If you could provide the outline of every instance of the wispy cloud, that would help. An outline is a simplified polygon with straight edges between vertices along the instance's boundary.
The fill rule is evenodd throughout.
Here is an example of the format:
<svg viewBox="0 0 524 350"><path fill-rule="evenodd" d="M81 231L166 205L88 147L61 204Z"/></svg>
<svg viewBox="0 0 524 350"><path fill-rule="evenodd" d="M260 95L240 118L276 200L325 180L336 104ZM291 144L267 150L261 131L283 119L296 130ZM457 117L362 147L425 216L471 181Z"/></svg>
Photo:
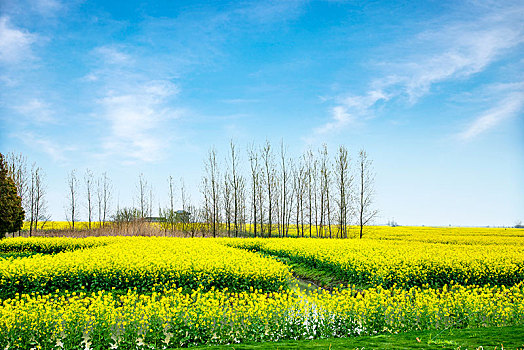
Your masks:
<svg viewBox="0 0 524 350"><path fill-rule="evenodd" d="M37 0L32 2L32 5L33 9L43 16L54 16L57 12L63 8L63 4L59 1L55 0Z"/></svg>
<svg viewBox="0 0 524 350"><path fill-rule="evenodd" d="M110 45L99 47L94 50L95 55L96 55L102 60L104 64L109 65L119 65L128 64L132 63L132 59L130 55L126 53L120 48L118 46Z"/></svg>
<svg viewBox="0 0 524 350"><path fill-rule="evenodd" d="M489 130L495 127L505 120L515 116L524 108L524 91L510 93L506 98L505 98L500 101L492 108L479 116L463 131L457 135L460 140L468 141Z"/></svg>
<svg viewBox="0 0 524 350"><path fill-rule="evenodd" d="M31 48L31 45L37 41L38 37L37 35L15 27L11 24L7 16L2 16L0 19L0 63L9 64L17 64L30 59L34 58Z"/></svg>
<svg viewBox="0 0 524 350"><path fill-rule="evenodd" d="M380 101L387 101L391 98L380 90L371 90L366 95L358 96L340 96L335 99L338 104L331 109L330 113L331 117L330 121L319 127L314 129L314 133L319 134L326 134L334 132L339 132L349 125L355 125L361 121L362 117L369 118L373 116L370 110L372 107Z"/></svg>
<svg viewBox="0 0 524 350"><path fill-rule="evenodd" d="M325 133L345 125L339 121L342 115L350 115L354 121L372 117L379 105L399 100L407 106L417 103L419 99L431 92L432 87L437 84L460 79L464 80L484 70L492 63L504 57L506 53L524 43L524 5L513 5L508 7L495 7L473 22L447 22L429 31L424 31L411 40L412 49L408 49L400 59L379 63L385 69L383 77L372 80L365 94L347 97L341 96L333 97L338 106L331 109L331 118L322 126L315 129L315 133Z"/></svg>
<svg viewBox="0 0 524 350"><path fill-rule="evenodd" d="M69 146L64 146L60 144L51 138L43 136L37 133L29 131L19 132L11 136L19 139L30 148L35 150L40 153L43 153L49 156L53 161L58 162L65 162L68 160L67 153L71 152L76 150L75 147Z"/></svg>
<svg viewBox="0 0 524 350"><path fill-rule="evenodd" d="M350 124L355 122L356 120L355 116L349 113L347 108L343 106L334 106L331 111L332 120L318 128L315 129L315 133L319 134L323 134L332 132L338 130L340 130Z"/></svg>
<svg viewBox="0 0 524 350"><path fill-rule="evenodd" d="M13 107L17 112L23 115L27 118L38 123L55 123L56 121L53 115L54 114L50 104L38 98L32 98L22 103L24 104L17 105Z"/></svg>
<svg viewBox="0 0 524 350"><path fill-rule="evenodd" d="M170 120L178 117L178 112L167 107L164 103L167 98L176 94L177 90L172 83L165 81L151 81L133 93L125 94L110 94L99 101L104 110L103 116L110 126L110 134L105 136L103 146L108 153L122 155L129 158L144 161L154 161L160 158L163 149L169 145L162 126L167 126Z"/></svg>
<svg viewBox="0 0 524 350"><path fill-rule="evenodd" d="M59 11L66 9L68 4L77 3L72 1L63 3L57 0L3 0L1 5L3 12L9 15L18 17L16 18L30 19L34 16L37 16L40 20L55 16L61 12Z"/></svg>
<svg viewBox="0 0 524 350"><path fill-rule="evenodd" d="M168 132L173 130L172 120L180 117L180 111L172 107L169 102L178 94L179 89L173 82L163 79L152 79L149 75L147 69L143 72L143 67L137 67L139 64L133 55L125 52L123 47L109 46L104 46L93 50L96 68L83 79L84 83L97 85L102 94L96 101L95 109L101 110L95 116L108 126L100 137L103 150L106 155L117 156L124 162L141 161L155 161L161 158L164 150L169 147L171 138Z"/></svg>

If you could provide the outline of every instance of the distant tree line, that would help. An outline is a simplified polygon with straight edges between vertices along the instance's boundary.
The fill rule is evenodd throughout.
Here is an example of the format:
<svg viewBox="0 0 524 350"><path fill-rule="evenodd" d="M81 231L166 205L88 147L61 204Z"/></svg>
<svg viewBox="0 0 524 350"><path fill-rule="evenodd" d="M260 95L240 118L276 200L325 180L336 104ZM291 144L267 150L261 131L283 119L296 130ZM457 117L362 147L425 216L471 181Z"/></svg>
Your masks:
<svg viewBox="0 0 524 350"><path fill-rule="evenodd" d="M243 153L232 140L225 156L219 156L215 148L211 148L204 160L200 191L202 199L198 204L192 203L182 178L178 185L172 176L168 176L166 190L168 197L167 205L160 206L155 211L153 189L143 174L138 175L132 207L114 207L112 182L106 172L96 176L88 168L80 179L75 169L68 173L66 182L67 188L65 215L71 230L77 230L81 211L87 217L87 229L105 227L109 221L125 232L138 222L157 221L165 233L181 232L192 237L196 235L223 236L286 237L290 236L336 238L349 238L351 225L357 227L355 234L362 239L364 228L378 215L374 205L374 174L371 160L366 151L360 150L354 159L350 157L347 147L340 145L332 156L328 152L328 147L324 144L318 150L308 149L299 157L293 159L287 155L287 148L283 141L276 150L268 140L261 147L251 144ZM28 169L26 158L21 154L10 153L6 158L7 169L15 184L29 223L29 236L50 219L47 210L45 176L41 168L34 164Z"/></svg>
<svg viewBox="0 0 524 350"><path fill-rule="evenodd" d="M286 145L282 141L276 152L269 141L260 147L253 145L248 147L246 157L247 163L242 158L235 143L231 140L228 154L220 161L215 148L210 149L204 163L204 173L201 184L203 203L199 214L205 228L214 238L218 235L236 236L248 234L257 237L313 236L335 238L348 238L350 225L358 225L358 236L362 238L364 228L379 214L373 206L374 190L374 174L371 161L366 151L362 150L358 153L356 160L352 160L346 147L340 145L333 157L329 155L326 144L316 151L309 149L296 159L288 157ZM240 164L249 165L246 173Z"/></svg>
<svg viewBox="0 0 524 350"><path fill-rule="evenodd" d="M2 168L6 170L6 175L14 182L16 189L16 193L20 200L24 214L22 218L22 224L24 219L29 223L29 235L31 236L33 232L37 230L37 227L42 227L50 220L50 216L47 211L47 199L46 201L47 188L45 184L45 175L42 169L35 162L28 168L27 158L20 153L11 152L6 155ZM19 235L21 234L21 226L16 229Z"/></svg>

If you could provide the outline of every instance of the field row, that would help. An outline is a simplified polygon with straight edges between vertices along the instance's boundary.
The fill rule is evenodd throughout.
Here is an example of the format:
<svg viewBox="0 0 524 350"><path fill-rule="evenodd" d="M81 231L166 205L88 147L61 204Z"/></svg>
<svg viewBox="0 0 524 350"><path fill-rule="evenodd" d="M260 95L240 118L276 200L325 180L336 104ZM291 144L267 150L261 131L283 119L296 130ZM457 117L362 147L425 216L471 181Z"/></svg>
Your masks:
<svg viewBox="0 0 524 350"><path fill-rule="evenodd" d="M257 290L250 292L233 293L214 290L183 293L182 289L162 290L146 296L133 291L119 297L106 292L59 295L25 295L4 301L0 306L0 347L20 349L55 349L90 348L93 344L98 349L120 348L155 349L202 344L226 344L250 341L273 341L285 339L307 339L416 330L518 325L524 321L524 283L509 288L501 287L470 287L456 286L437 290L414 288L407 290L373 288L361 293L353 288L336 290L332 293L318 291L308 294L292 291L268 293Z"/></svg>
<svg viewBox="0 0 524 350"><path fill-rule="evenodd" d="M400 286L404 288L423 286L440 287L447 284L478 285L490 284L511 286L524 280L524 247L506 244L497 244L495 238L487 244L452 244L434 243L412 240L405 241L381 239L343 240L301 239L222 239L221 243L234 247L263 252L271 255L288 258L297 263L328 272L343 281L364 286Z"/></svg>
<svg viewBox="0 0 524 350"><path fill-rule="evenodd" d="M32 253L53 254L61 252L70 251L106 245L117 241L116 237L107 237L97 238L93 237L81 239L64 237L58 238L33 237L29 239L25 238L17 238L0 240L0 253Z"/></svg>
<svg viewBox="0 0 524 350"><path fill-rule="evenodd" d="M7 258L0 261L0 298L10 298L18 294L34 292L47 293L63 290L73 291L124 290L132 288L145 292L160 284L181 287L187 290L202 288L227 288L237 291L245 291L250 287L271 291L287 288L292 275L285 264L249 251L254 250L290 259L295 262L330 273L340 280L365 287L376 286L409 288L415 286L441 287L447 284L478 285L490 284L511 286L524 280L524 247L506 244L449 244L379 239L346 240L292 239L198 239L147 237L102 237L84 239L72 238L54 238L8 239L0 242L0 252L43 253L23 258Z"/></svg>
<svg viewBox="0 0 524 350"><path fill-rule="evenodd" d="M118 289L118 290L135 289L140 292L146 292L158 285L180 286L187 290L195 289L226 288L235 291L244 291L251 287L273 292L287 286L291 278L290 270L286 265L243 250L224 246L211 239L196 239L141 237L107 237L87 240L79 239L19 239L21 245L25 246L32 242L34 247L41 245L40 251L44 249L52 251L59 245L67 251L51 255L36 255L24 258L10 258L0 261L0 298L10 298L18 294L35 292L46 293L61 291L92 291ZM68 250L74 248L85 248L94 242L91 249Z"/></svg>

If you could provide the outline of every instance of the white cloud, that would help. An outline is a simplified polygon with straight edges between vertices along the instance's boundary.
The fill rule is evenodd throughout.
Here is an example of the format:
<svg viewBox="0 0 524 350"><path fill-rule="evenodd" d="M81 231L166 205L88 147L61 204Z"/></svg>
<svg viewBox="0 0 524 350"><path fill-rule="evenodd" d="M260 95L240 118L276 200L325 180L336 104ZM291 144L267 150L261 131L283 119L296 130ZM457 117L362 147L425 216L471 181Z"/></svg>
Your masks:
<svg viewBox="0 0 524 350"><path fill-rule="evenodd" d="M377 102L389 100L389 96L380 90L370 90L367 95L359 96L348 96L338 97L336 100L339 104L333 107L330 112L331 116L330 121L319 127L314 129L315 134L327 134L327 133L339 131L351 124L356 125L362 116L369 117L373 116L369 113L369 109L374 106Z"/></svg>
<svg viewBox="0 0 524 350"><path fill-rule="evenodd" d="M144 57L134 52L135 47L127 45L105 45L93 49L91 53L93 69L80 80L91 85L90 88L98 92L94 108L97 112L93 114L94 118L104 123L105 127L99 136L103 157L114 157L127 164L139 161L155 161L162 158L173 137L173 119L179 118L181 111L172 107L172 100L178 93L178 87L172 82L165 78L167 74L156 66L150 66L144 63Z"/></svg>
<svg viewBox="0 0 524 350"><path fill-rule="evenodd" d="M497 105L476 118L465 130L458 134L459 140L468 141L489 130L495 127L505 120L514 117L521 111L524 106L524 94L521 90L520 92L514 92L500 101Z"/></svg>
<svg viewBox="0 0 524 350"><path fill-rule="evenodd" d="M323 133L344 126L337 119L341 109L355 120L372 117L379 104L401 100L413 104L429 93L435 84L460 79L466 79L486 69L489 65L503 57L505 53L524 43L524 27L522 23L524 16L524 5L505 8L494 8L487 10L488 14L473 21L465 22L444 23L431 31L425 31L412 40L411 48L403 49L402 56L396 61L381 63L385 70L383 76L372 81L368 90L364 94L349 97L337 96L333 99L338 105L332 109L330 120L322 126L315 129L316 133ZM484 125L488 125L488 118L484 120ZM499 116L492 120L501 120Z"/></svg>
<svg viewBox="0 0 524 350"><path fill-rule="evenodd" d="M15 64L25 60L31 59L33 56L31 50L31 45L38 39L37 35L16 28L11 25L7 16L2 16L0 19L0 62L11 64Z"/></svg>
<svg viewBox="0 0 524 350"><path fill-rule="evenodd" d="M24 104L18 105L13 107L17 112L27 117L27 118L40 123L49 123L56 122L53 116L53 113L49 104L42 100L37 98L33 98L28 100Z"/></svg>
<svg viewBox="0 0 524 350"><path fill-rule="evenodd" d="M103 106L103 118L109 123L110 133L104 138L103 147L108 153L142 161L153 161L161 158L161 153L168 145L168 139L165 135L166 127L171 119L178 118L179 113L166 105L165 100L178 92L177 88L173 83L166 81L149 81L142 86L137 85L135 91L128 93L110 93L98 102Z"/></svg>
<svg viewBox="0 0 524 350"><path fill-rule="evenodd" d="M315 133L319 134L323 134L342 129L351 123L355 121L355 117L348 113L347 107L343 106L334 106L331 111L332 120L320 127L315 129Z"/></svg>
<svg viewBox="0 0 524 350"><path fill-rule="evenodd" d="M76 150L74 147L64 146L59 144L55 141L49 138L42 136L37 133L27 131L19 133L13 136L19 139L25 143L29 147L46 154L50 157L57 162L63 162L67 161L66 153Z"/></svg>
<svg viewBox="0 0 524 350"><path fill-rule="evenodd" d="M436 47L444 52L424 58L419 61L408 63L404 69L405 74L398 78L398 83L392 83L389 87L404 89L411 102L415 102L419 98L427 94L433 85L440 82L456 78L466 78L482 71L490 64L499 58L509 49L515 47L524 42L524 32L521 26L513 26L489 19L481 22L472 29L465 25L456 25L439 32L424 35L423 43L435 43Z"/></svg>
<svg viewBox="0 0 524 350"><path fill-rule="evenodd" d="M95 49L94 52L103 62L105 64L117 65L128 64L132 63L132 59L131 56L125 53L118 47L109 45L110 46L102 46Z"/></svg>
<svg viewBox="0 0 524 350"><path fill-rule="evenodd" d="M35 10L39 13L44 16L53 16L64 6L59 1L53 0L37 0L32 2L32 6L34 10Z"/></svg>

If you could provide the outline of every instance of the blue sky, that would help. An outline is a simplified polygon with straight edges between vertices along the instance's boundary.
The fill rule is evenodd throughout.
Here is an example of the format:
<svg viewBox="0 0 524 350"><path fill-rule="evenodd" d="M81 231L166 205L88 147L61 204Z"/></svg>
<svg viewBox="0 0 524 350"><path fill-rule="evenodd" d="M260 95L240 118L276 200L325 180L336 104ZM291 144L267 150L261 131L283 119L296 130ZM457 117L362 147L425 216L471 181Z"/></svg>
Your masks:
<svg viewBox="0 0 524 350"><path fill-rule="evenodd" d="M381 214L380 223L393 218L402 225L511 225L524 218L524 11L522 1L379 1L242 1L238 2L2 0L0 7L0 150L21 152L45 170L50 212L55 220L65 220L66 176L74 168L80 175L89 167L97 176L106 170L115 185L115 204L132 205L139 173L143 173L154 188L156 205L165 205L168 175L184 179L194 202L198 202L198 188L207 151L213 145L224 159L230 138L244 151L249 143L261 144L267 139L276 146L283 138L292 157L326 142L333 154L337 146L344 143L355 157L360 148L365 148L373 159L376 176L376 204Z"/></svg>

